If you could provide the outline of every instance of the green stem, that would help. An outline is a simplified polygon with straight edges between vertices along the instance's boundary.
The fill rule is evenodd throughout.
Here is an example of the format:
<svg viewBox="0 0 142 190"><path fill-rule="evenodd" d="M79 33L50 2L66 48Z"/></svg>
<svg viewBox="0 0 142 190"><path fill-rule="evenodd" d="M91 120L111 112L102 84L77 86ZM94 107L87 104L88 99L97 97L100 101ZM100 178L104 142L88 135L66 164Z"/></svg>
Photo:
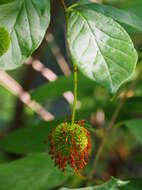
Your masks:
<svg viewBox="0 0 142 190"><path fill-rule="evenodd" d="M74 99L73 103L72 116L72 124L74 124L75 118L76 109L77 99L77 69L76 65L73 64L74 80Z"/></svg>

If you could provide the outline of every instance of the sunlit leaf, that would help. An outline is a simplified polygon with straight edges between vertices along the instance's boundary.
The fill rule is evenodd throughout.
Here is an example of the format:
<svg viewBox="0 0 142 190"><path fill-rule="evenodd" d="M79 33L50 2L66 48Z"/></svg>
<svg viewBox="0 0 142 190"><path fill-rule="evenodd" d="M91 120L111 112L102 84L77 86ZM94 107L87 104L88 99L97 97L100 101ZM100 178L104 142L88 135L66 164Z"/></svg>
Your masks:
<svg viewBox="0 0 142 190"><path fill-rule="evenodd" d="M47 28L49 24L50 16L50 1L48 0L39 0L41 1L33 0L17 0L13 1L5 1L7 2L2 1L0 4L0 26L6 28L10 35L11 40L9 49L8 50L1 58L0 56L0 69L6 70L11 69L13 69L21 65L25 60L40 44L43 39L44 36Z"/></svg>
<svg viewBox="0 0 142 190"><path fill-rule="evenodd" d="M132 42L129 36L125 30L117 23L111 18L103 15L83 5L73 7L72 9L71 6L66 13L67 19L67 35L69 47L73 61L84 74L91 79L102 85L109 90L110 93L115 93L118 89L125 81L129 80L134 72L137 60L137 54L135 50Z"/></svg>

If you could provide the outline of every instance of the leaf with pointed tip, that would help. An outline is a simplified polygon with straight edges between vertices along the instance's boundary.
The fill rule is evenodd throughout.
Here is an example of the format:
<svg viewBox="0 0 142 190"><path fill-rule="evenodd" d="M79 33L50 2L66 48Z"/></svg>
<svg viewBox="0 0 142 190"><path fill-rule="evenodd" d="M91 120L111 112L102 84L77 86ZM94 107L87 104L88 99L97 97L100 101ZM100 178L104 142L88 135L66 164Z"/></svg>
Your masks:
<svg viewBox="0 0 142 190"><path fill-rule="evenodd" d="M129 80L134 72L137 60L137 54L132 42L129 36L125 30L117 23L111 18L103 15L83 5L79 6L69 7L66 12L67 19L67 35L69 47L73 61L84 74L91 79L102 85L108 89L110 93L114 94L118 89L125 81Z"/></svg>
<svg viewBox="0 0 142 190"><path fill-rule="evenodd" d="M8 51L1 57L0 58L0 69L5 70L14 69L22 65L26 58L30 55L31 55L34 50L37 49L43 39L50 20L50 1L48 0L15 0L11 0L4 2L0 3L0 26L5 27L7 31L8 31L10 35L11 41Z"/></svg>

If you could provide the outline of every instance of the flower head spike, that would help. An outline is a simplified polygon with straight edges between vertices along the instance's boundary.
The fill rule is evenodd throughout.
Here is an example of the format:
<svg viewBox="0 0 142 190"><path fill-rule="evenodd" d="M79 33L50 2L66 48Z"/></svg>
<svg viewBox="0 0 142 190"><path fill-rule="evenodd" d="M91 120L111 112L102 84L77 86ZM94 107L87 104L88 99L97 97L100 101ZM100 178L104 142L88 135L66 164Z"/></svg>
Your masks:
<svg viewBox="0 0 142 190"><path fill-rule="evenodd" d="M76 173L78 173L78 169L83 169L87 162L88 158L88 152L90 148L90 141L89 132L82 126L77 123L73 124L67 123L62 123L59 125L54 129L53 130L50 135L50 154L51 154L56 166L58 166L63 172L67 163L73 168Z"/></svg>
<svg viewBox="0 0 142 190"><path fill-rule="evenodd" d="M9 34L5 28L4 27L0 27L0 57L5 53L6 53L9 47L10 42L10 38Z"/></svg>

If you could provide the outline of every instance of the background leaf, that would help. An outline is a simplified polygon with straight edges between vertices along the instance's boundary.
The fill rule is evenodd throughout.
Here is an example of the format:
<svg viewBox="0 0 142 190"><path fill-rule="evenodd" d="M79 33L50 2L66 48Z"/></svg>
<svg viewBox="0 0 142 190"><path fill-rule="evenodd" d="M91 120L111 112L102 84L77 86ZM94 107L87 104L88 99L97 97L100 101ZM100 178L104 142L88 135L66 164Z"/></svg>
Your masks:
<svg viewBox="0 0 142 190"><path fill-rule="evenodd" d="M115 93L122 84L126 81L131 78L135 68L137 60L137 54L133 46L133 44L129 36L126 32L120 25L110 18L103 15L83 5L73 8L69 8L67 12L67 34L68 42L71 54L73 61L86 76L100 84L104 86L108 89L110 93Z"/></svg>
<svg viewBox="0 0 142 190"><path fill-rule="evenodd" d="M130 182L125 186L121 187L121 190L140 190L142 186L142 179L130 179Z"/></svg>
<svg viewBox="0 0 142 190"><path fill-rule="evenodd" d="M20 159L16 161L9 163L1 165L0 166L0 188L3 190L43 190L53 188L60 185L64 183L71 174L71 172L66 172L65 176L59 169L54 167L54 163L53 162L48 154L34 154L22 159Z"/></svg>
<svg viewBox="0 0 142 190"><path fill-rule="evenodd" d="M34 90L33 91L31 94L33 99L37 100L39 102L43 102L48 100L49 99L57 98L57 97L61 96L64 92L69 91L73 91L73 75L68 76L70 77L65 77L63 76L57 79L56 81L48 83L48 82L42 85L38 88ZM94 89L97 84L93 81L90 80L80 73L78 73L78 94L79 96L81 92L82 93L84 94L85 91L90 91Z"/></svg>
<svg viewBox="0 0 142 190"><path fill-rule="evenodd" d="M125 3L121 3L120 6L122 8L126 10L128 10L134 13L135 13L135 15L141 19L142 19L142 11L141 13L142 1L140 0L134 0L136 1L130 0L125 0Z"/></svg>
<svg viewBox="0 0 142 190"><path fill-rule="evenodd" d="M134 120L130 120L125 122L125 124L130 131L130 132L134 134L137 140L141 145L142 143L142 120L140 119L136 119Z"/></svg>
<svg viewBox="0 0 142 190"><path fill-rule="evenodd" d="M17 0L1 0L0 3L1 4L6 4Z"/></svg>
<svg viewBox="0 0 142 190"><path fill-rule="evenodd" d="M124 24L128 26L132 27L132 28L142 32L142 22L138 14L137 16L135 13L128 10L124 10L111 6L104 5L102 4L92 3L89 1L80 0L79 3L81 4L85 4L85 8L86 7L93 10L106 16L108 16L112 18L122 24ZM133 7L132 5L131 7Z"/></svg>
<svg viewBox="0 0 142 190"><path fill-rule="evenodd" d="M31 55L34 50L38 47L43 39L44 36L50 20L50 1L48 0L43 0L39 1L35 0L17 0L4 4L0 4L0 26L4 26L10 34L11 42L10 46L7 52L1 57L0 58L0 69L6 70L11 69L13 69L21 65L29 55Z"/></svg>
<svg viewBox="0 0 142 190"><path fill-rule="evenodd" d="M6 151L8 152L25 154L35 152L48 152L49 148L49 133L51 132L52 128L56 127L56 126L58 122L56 121L52 121L54 122L40 122L37 127L37 125L16 130L15 132L11 133L5 137L1 140L0 145L1 149Z"/></svg>

